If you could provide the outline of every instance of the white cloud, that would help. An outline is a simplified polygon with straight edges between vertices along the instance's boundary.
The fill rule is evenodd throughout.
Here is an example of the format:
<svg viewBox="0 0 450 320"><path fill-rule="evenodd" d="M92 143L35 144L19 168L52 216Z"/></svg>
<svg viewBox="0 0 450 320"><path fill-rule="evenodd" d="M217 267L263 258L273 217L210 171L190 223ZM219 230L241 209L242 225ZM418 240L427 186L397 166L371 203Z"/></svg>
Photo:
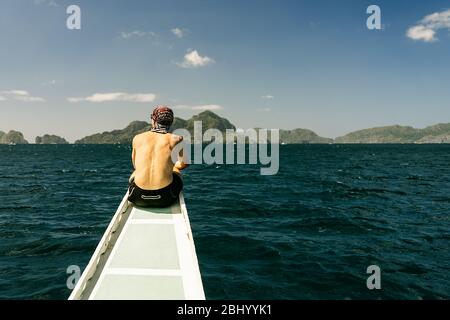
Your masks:
<svg viewBox="0 0 450 320"><path fill-rule="evenodd" d="M416 40L421 40L427 42L431 42L436 40L435 35L436 32L432 29L426 27L422 25L420 25L409 28L407 32L407 36L412 39L418 41Z"/></svg>
<svg viewBox="0 0 450 320"><path fill-rule="evenodd" d="M196 68L206 66L215 62L213 59L207 56L201 56L198 52L197 50L190 50L185 54L183 62L177 64L181 67L184 68Z"/></svg>
<svg viewBox="0 0 450 320"><path fill-rule="evenodd" d="M6 91L0 92L0 101L13 100L24 102L43 102L46 100L42 98L35 96L31 96L28 91L22 90L9 90L11 91Z"/></svg>
<svg viewBox="0 0 450 320"><path fill-rule="evenodd" d="M51 80L49 81L48 81L41 83L41 85L45 86L49 86L54 85L58 82L55 80Z"/></svg>
<svg viewBox="0 0 450 320"><path fill-rule="evenodd" d="M111 93L94 93L93 95L86 97L69 97L67 100L72 103L83 102L91 102L95 103L110 102L135 102L139 103L152 102L156 99L156 95L152 93L141 93L133 94L121 92L115 92Z"/></svg>
<svg viewBox="0 0 450 320"><path fill-rule="evenodd" d="M257 111L262 112L269 112L272 110L269 108L259 108L261 109L257 109Z"/></svg>
<svg viewBox="0 0 450 320"><path fill-rule="evenodd" d="M11 95L16 96L26 96L30 94L27 91L23 90L12 90L10 91L5 91L2 93Z"/></svg>
<svg viewBox="0 0 450 320"><path fill-rule="evenodd" d="M448 10L431 14L424 17L419 23L414 26L410 27L407 31L406 36L416 41L433 42L437 40L436 34L437 30L446 29L450 32L450 8Z"/></svg>
<svg viewBox="0 0 450 320"><path fill-rule="evenodd" d="M260 97L263 99L271 100L275 98L273 95L264 95Z"/></svg>
<svg viewBox="0 0 450 320"><path fill-rule="evenodd" d="M182 37L183 39L184 34L183 30L179 28L172 28L174 29L170 30L176 37L181 39Z"/></svg>
<svg viewBox="0 0 450 320"><path fill-rule="evenodd" d="M180 110L199 110L203 111L208 110L219 110L223 109L223 107L219 105L209 104L211 105L177 105L173 107L173 109Z"/></svg>
<svg viewBox="0 0 450 320"><path fill-rule="evenodd" d="M58 3L54 0L34 0L34 4L39 5L45 5L55 7L59 7Z"/></svg>
<svg viewBox="0 0 450 320"><path fill-rule="evenodd" d="M40 97L24 96L20 96L15 98L17 100L25 102L45 102L45 99L44 99Z"/></svg>
<svg viewBox="0 0 450 320"><path fill-rule="evenodd" d="M179 38L183 38L185 33L185 30L180 28L172 28L171 31L175 36Z"/></svg>
<svg viewBox="0 0 450 320"><path fill-rule="evenodd" d="M151 31L146 31L134 30L136 31L126 32L121 32L120 34L121 38L126 39L142 37L150 37L148 38L156 37L157 35L157 34Z"/></svg>

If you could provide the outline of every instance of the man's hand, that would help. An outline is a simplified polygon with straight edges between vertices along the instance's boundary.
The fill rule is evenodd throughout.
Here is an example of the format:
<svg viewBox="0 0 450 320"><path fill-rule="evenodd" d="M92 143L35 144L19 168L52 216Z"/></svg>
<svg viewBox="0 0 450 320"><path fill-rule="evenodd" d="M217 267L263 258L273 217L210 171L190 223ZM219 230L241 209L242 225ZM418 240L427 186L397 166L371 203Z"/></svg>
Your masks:
<svg viewBox="0 0 450 320"><path fill-rule="evenodd" d="M183 170L189 166L190 165L180 161L177 161L174 166L174 168L180 171Z"/></svg>

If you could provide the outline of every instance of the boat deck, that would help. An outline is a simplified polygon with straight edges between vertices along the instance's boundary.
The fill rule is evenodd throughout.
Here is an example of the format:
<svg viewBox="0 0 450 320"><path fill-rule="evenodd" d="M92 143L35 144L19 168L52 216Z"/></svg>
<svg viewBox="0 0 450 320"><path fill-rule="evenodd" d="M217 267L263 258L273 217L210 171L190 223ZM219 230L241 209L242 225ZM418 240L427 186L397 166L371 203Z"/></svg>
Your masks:
<svg viewBox="0 0 450 320"><path fill-rule="evenodd" d="M117 299L186 299L190 300L205 299L198 263L186 208L182 193L179 202L169 208L159 209L138 208L128 202L125 197L92 258L69 299L98 299L102 300Z"/></svg>

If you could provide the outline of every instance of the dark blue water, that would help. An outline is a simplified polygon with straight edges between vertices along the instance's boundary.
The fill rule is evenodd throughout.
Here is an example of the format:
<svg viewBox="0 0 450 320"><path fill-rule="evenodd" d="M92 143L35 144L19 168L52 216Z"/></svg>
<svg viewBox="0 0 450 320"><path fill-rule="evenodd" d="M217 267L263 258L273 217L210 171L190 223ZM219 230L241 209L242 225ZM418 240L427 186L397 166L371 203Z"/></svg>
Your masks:
<svg viewBox="0 0 450 320"><path fill-rule="evenodd" d="M281 147L280 172L274 176L259 176L259 166L192 165L185 173L185 193L207 299L450 299L450 145L287 145ZM125 192L130 168L130 147L65 145L0 146L0 299L66 299L70 292L66 287L66 268L71 264L84 268ZM368 290L366 286L366 267L374 264L381 268L381 290Z"/></svg>

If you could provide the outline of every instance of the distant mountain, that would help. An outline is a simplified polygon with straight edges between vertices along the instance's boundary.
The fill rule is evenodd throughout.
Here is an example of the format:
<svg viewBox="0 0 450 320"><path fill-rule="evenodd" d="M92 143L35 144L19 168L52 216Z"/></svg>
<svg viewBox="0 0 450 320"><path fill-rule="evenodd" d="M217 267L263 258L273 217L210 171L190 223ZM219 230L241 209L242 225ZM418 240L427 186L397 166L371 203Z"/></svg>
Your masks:
<svg viewBox="0 0 450 320"><path fill-rule="evenodd" d="M150 130L151 127L150 124L144 121L132 121L126 128L119 130L107 131L102 133L98 133L82 138L74 142L77 144L131 144L132 140L134 136L143 132ZM187 121L181 118L175 117L173 124L171 128L173 130L185 127Z"/></svg>
<svg viewBox="0 0 450 320"><path fill-rule="evenodd" d="M202 134L209 129L216 129L221 132L225 143L227 140L226 130L229 129L236 130L236 127L232 124L225 118L223 118L214 113L210 111L204 111L199 114L194 116L186 121L184 128L190 132L191 138L191 142L196 143L211 142L203 139L197 141L194 135L194 124L197 120L202 122ZM230 141L235 141L234 136L227 139Z"/></svg>
<svg viewBox="0 0 450 320"><path fill-rule="evenodd" d="M77 144L130 144L134 136L138 134L150 130L150 124L144 121L134 121L128 125L125 129L99 133L85 137L75 142ZM171 128L172 131L183 128L187 129L193 138L194 121L202 121L203 131L205 131L210 128L216 128L223 132L227 129L236 129L227 119L221 117L210 111L205 111L187 120L175 117L174 122Z"/></svg>
<svg viewBox="0 0 450 320"><path fill-rule="evenodd" d="M194 130L194 121L202 121L202 129L203 133L208 129L213 128L217 129L223 133L225 133L227 129L231 129L235 130L237 128L232 124L225 118L223 118L214 113L210 111L204 111L199 114L194 116L188 120L186 122L184 127L190 132L192 137Z"/></svg>
<svg viewBox="0 0 450 320"><path fill-rule="evenodd" d="M143 132L149 130L150 126L147 122L143 121L132 121L126 128L119 130L115 130L107 132L99 133L94 134L83 138L74 142L77 144L130 144L132 140L135 135Z"/></svg>
<svg viewBox="0 0 450 320"><path fill-rule="evenodd" d="M38 144L68 144L68 142L63 138L56 135L52 135L46 134L41 137L42 136L37 136L35 139L35 143Z"/></svg>
<svg viewBox="0 0 450 320"><path fill-rule="evenodd" d="M306 129L280 130L280 143L287 144L318 144L341 143L450 143L450 123L431 126L422 129L418 129L408 126L402 126L398 125L372 128L356 131L334 139L322 137L310 130ZM130 144L135 135L150 130L150 124L144 121L133 121L125 128L120 130L116 130L93 134L76 141L77 144ZM194 121L202 121L202 131L204 132L208 129L213 128L217 129L223 133L228 129L236 129L236 127L228 120L210 111L205 111L186 120L176 117L172 126L171 131L182 128L188 129L193 139ZM256 142L250 139L251 143Z"/></svg>
<svg viewBox="0 0 450 320"><path fill-rule="evenodd" d="M24 139L24 137L22 133L17 131L12 130L7 133L0 131L0 144L28 144L28 141Z"/></svg>
<svg viewBox="0 0 450 320"><path fill-rule="evenodd" d="M109 131L88 136L76 141L77 144L130 144L135 135L150 130L150 124L143 121L134 121L128 125L125 129ZM183 128L189 131L193 139L194 135L194 121L202 121L202 133L211 128L217 129L224 134L226 140L225 134L227 129L231 129L235 130L236 128L228 119L223 118L211 111L204 111L199 114L194 116L187 120L176 117L171 128L172 131ZM293 130L280 130L280 142L287 143L293 144L298 143L333 143L332 139L320 137L312 131L304 129L297 129Z"/></svg>
<svg viewBox="0 0 450 320"><path fill-rule="evenodd" d="M335 143L365 143L369 144L374 143L450 143L450 124L437 124L439 125L430 126L423 129L419 129L408 126L401 126L397 125L391 126L379 127L352 132L341 137L335 138Z"/></svg>
<svg viewBox="0 0 450 320"><path fill-rule="evenodd" d="M446 123L448 124L439 124L427 127L423 129L422 128L423 137L417 141L415 142L418 143L450 143L450 123Z"/></svg>
<svg viewBox="0 0 450 320"><path fill-rule="evenodd" d="M320 144L333 143L333 139L321 137L314 132L310 130L306 129L296 129L292 130L280 130L280 143L293 144L300 144L298 143L307 144Z"/></svg>

